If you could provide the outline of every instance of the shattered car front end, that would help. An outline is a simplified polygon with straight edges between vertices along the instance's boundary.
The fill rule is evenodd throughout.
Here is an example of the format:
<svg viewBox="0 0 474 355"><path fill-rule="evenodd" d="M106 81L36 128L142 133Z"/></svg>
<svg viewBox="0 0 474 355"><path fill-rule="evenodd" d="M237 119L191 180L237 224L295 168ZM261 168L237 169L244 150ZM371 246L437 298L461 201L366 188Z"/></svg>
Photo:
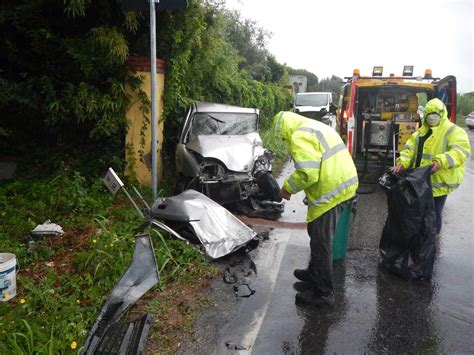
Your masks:
<svg viewBox="0 0 474 355"><path fill-rule="evenodd" d="M187 189L194 189L232 210L255 216L270 218L277 218L283 210L283 204L278 195L279 187L271 173L273 162L275 156L271 151L264 149L258 130L259 113L257 109L251 109L225 105L196 103L189 109L176 151L177 180L175 193L179 193Z"/></svg>

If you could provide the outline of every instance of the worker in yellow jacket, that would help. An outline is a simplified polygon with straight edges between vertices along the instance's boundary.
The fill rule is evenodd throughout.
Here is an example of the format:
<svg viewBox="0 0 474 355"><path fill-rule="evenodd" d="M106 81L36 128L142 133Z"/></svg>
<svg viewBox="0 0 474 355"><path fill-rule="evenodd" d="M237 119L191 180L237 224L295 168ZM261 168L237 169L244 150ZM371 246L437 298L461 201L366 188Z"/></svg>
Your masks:
<svg viewBox="0 0 474 355"><path fill-rule="evenodd" d="M392 169L393 173L397 173L404 169L432 165L432 173L431 180L436 212L437 223L436 227L438 235L442 226L442 211L448 195L460 185L463 179L465 163L470 154L470 145L466 131L449 121L446 108L442 101L436 98L429 101L424 110L424 118L422 126L416 131L412 135L401 152L396 164Z"/></svg>
<svg viewBox="0 0 474 355"><path fill-rule="evenodd" d="M351 156L337 132L330 127L320 122L299 115L292 112L279 112L274 119L274 124L276 136L281 138L288 147L294 162L295 170L285 181L280 191L280 197L289 200L292 195L304 189L308 206L307 215L307 230L310 237L311 256L307 269L294 270L295 277L308 284L313 293L299 292L296 296L296 303L319 306L334 305L334 295L332 271L332 241L338 219L346 203L355 197L358 186L357 172Z"/></svg>

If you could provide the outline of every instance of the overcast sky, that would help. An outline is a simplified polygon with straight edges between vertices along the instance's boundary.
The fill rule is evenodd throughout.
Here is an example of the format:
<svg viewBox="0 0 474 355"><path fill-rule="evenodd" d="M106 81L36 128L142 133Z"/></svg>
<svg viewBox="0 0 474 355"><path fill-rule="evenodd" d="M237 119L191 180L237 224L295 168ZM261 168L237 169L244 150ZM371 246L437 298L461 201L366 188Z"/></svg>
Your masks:
<svg viewBox="0 0 474 355"><path fill-rule="evenodd" d="M374 65L383 65L385 75L391 74L400 75L404 65L414 65L414 75L423 75L425 68L431 68L434 76L443 77L451 74L457 76L458 92L474 92L474 59L473 55L474 39L474 0L356 0L328 0L324 1L312 0L226 0L226 7L239 9L243 17L255 20L259 25L272 33L267 47L277 60L294 68L302 68L313 72L320 78L336 75L340 77L350 76L354 68L359 68L362 75L370 75Z"/></svg>

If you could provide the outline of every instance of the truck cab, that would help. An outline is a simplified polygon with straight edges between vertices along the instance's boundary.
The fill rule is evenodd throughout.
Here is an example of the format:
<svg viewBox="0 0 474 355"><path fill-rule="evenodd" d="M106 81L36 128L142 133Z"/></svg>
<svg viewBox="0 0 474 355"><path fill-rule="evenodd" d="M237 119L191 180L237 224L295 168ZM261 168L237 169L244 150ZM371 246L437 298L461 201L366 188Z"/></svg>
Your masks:
<svg viewBox="0 0 474 355"><path fill-rule="evenodd" d="M332 113L331 107L333 101L331 92L305 92L305 93L296 93L293 107L293 111L303 116L323 122L334 128L335 128L336 118Z"/></svg>
<svg viewBox="0 0 474 355"><path fill-rule="evenodd" d="M448 76L442 79L433 77L431 70L427 69L424 76L413 76L413 66L405 66L401 76L390 75L383 77L383 67L375 67L371 76L361 76L359 70L355 69L352 77L347 77L341 89L338 104L336 123L336 129L342 137L355 161L359 171L364 173L374 169L384 169L388 166L392 166L396 158L411 135L422 124L422 110L427 101L434 98L438 98L444 102L447 108L449 119L454 123L456 118L456 77Z"/></svg>

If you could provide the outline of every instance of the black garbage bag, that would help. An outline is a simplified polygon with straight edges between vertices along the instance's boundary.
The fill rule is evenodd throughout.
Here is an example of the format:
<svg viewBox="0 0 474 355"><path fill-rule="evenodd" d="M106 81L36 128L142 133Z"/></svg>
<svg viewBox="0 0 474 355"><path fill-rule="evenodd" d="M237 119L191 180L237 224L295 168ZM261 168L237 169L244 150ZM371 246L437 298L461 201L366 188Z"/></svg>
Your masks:
<svg viewBox="0 0 474 355"><path fill-rule="evenodd" d="M388 209L388 216L382 234L379 247L383 265L390 271L406 279L431 279L436 252L435 240L436 236L436 216L430 176L431 176L431 165L415 169L403 171L397 174L386 173L379 182L387 193Z"/></svg>

